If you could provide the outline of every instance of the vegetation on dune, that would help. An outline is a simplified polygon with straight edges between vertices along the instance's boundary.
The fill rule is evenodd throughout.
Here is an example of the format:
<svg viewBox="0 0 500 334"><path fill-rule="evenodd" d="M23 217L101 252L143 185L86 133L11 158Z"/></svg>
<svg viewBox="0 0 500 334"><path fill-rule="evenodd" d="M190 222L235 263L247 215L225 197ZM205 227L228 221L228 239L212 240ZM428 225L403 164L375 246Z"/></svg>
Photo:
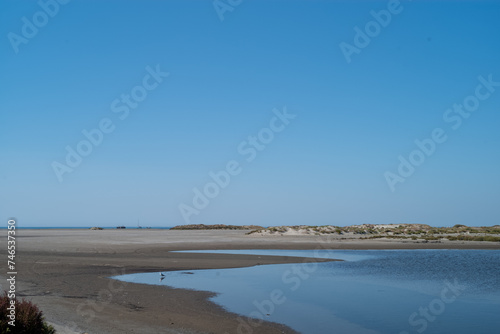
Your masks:
<svg viewBox="0 0 500 334"><path fill-rule="evenodd" d="M453 241L481 241L500 242L500 225L488 227L471 227L460 224L455 225L452 227L433 227L423 224L389 224L383 225L367 224L342 227L332 225L320 226L309 226L305 225L295 226L278 226L263 228L247 233L248 234L278 234L282 235L299 233L309 235L322 235L335 234L353 238L368 239L378 239L382 238L406 240L404 239L431 241L438 241L442 239L447 239Z"/></svg>

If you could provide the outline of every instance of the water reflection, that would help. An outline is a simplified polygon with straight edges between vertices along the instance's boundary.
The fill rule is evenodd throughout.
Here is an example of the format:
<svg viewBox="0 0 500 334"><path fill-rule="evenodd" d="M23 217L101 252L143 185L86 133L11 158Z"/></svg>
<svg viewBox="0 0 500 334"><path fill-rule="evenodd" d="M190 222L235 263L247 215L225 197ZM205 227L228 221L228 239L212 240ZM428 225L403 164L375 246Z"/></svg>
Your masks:
<svg viewBox="0 0 500 334"><path fill-rule="evenodd" d="M163 279L159 279L158 273L134 274L114 277L124 281L216 292L212 300L230 311L254 318L284 323L302 333L433 333L492 333L498 331L500 308L500 251L464 250L428 250L366 251L326 251L319 256L346 260L342 262L304 263L256 266L244 268L164 272ZM206 252L314 257L314 251L265 250L250 250L228 251L206 251ZM245 333L245 326L257 332L258 319L240 324L240 332Z"/></svg>

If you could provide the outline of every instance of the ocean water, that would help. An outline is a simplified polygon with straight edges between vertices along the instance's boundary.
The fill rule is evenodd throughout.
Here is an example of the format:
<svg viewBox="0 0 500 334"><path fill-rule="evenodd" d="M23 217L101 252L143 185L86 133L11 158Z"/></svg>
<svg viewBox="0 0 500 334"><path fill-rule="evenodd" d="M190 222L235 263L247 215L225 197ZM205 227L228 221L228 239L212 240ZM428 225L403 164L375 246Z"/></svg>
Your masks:
<svg viewBox="0 0 500 334"><path fill-rule="evenodd" d="M20 226L16 224L16 229L20 230L24 229L25 230L29 229L36 230L53 230L57 229L72 230L87 230L94 226L56 226L50 227L44 226L26 227ZM170 229L173 227L142 227L140 228L132 226L126 226L126 229L130 230L143 229ZM114 225L113 227L107 226L99 226L105 230L113 230L117 229ZM6 226L0 226L0 229L8 229L8 227Z"/></svg>
<svg viewBox="0 0 500 334"><path fill-rule="evenodd" d="M163 279L158 272L117 276L113 278L129 282L163 285L172 287L216 292L211 300L228 310L241 315L238 326L227 329L227 333L259 333L258 327L262 320L272 321L285 324L302 333L312 334L323 333L394 333L398 334L419 333L500 333L500 250L353 250L339 251L239 250L235 251L203 251L207 253L228 253L264 255L281 255L343 259L343 261L317 263L308 261L295 264L266 265L244 268L164 272Z"/></svg>

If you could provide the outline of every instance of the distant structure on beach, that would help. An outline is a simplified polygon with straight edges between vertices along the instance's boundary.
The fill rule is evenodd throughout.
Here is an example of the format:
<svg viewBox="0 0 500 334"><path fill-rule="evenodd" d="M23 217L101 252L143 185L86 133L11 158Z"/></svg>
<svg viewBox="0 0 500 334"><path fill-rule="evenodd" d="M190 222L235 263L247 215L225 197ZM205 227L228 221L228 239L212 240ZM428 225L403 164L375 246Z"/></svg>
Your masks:
<svg viewBox="0 0 500 334"><path fill-rule="evenodd" d="M118 226L115 228L120 229L126 229L126 227L124 226Z"/></svg>

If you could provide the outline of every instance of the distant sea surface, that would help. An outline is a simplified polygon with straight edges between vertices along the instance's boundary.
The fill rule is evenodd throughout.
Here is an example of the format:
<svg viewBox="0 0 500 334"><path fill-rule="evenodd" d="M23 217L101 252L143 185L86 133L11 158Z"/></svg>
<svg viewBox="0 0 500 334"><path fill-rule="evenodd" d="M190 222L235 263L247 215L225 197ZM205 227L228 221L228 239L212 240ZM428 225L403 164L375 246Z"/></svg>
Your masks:
<svg viewBox="0 0 500 334"><path fill-rule="evenodd" d="M35 229L39 230L48 229L89 229L93 226L81 226L77 227L65 226L43 227L24 227L16 225L16 229ZM137 229L170 229L173 227L144 227L140 228L134 227L130 227L126 226L126 229L134 230ZM104 229L117 229L115 225L114 227L101 227ZM7 229L7 226L1 226L0 229Z"/></svg>
<svg viewBox="0 0 500 334"><path fill-rule="evenodd" d="M164 272L164 278L158 273L147 273L118 276L113 278L129 282L163 285L179 288L211 291L217 294L210 299L229 311L240 314L238 327L227 329L227 333L259 333L258 327L262 319L285 324L304 334L330 333L363 334L388 333L400 334L421 333L435 334L442 333L466 334L471 333L500 333L500 250L364 250L332 251L246 250L241 251L205 251L205 253L227 253L335 258L346 260L333 262L267 265L244 268Z"/></svg>

